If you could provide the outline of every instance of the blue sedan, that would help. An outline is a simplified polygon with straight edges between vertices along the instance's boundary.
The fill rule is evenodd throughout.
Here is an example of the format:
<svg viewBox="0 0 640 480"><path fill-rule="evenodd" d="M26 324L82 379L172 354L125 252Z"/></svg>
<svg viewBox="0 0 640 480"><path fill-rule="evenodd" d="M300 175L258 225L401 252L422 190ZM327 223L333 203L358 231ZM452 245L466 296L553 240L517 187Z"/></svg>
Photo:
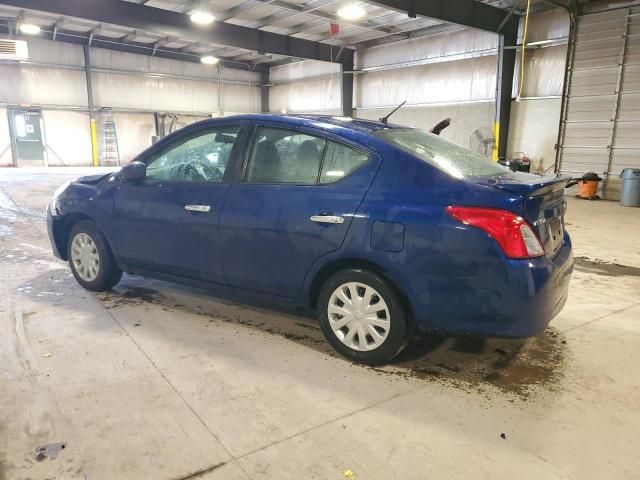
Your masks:
<svg viewBox="0 0 640 480"><path fill-rule="evenodd" d="M224 285L270 296L274 301L301 304L316 310L326 339L339 353L352 360L373 364L386 363L401 351L415 331L443 331L507 337L529 337L543 330L566 302L573 261L570 239L564 228L566 178L558 175L543 176L514 172L426 131L380 122L328 116L245 115L197 122L160 140L114 174L81 178L59 188L48 210L48 227L54 254L67 262L80 285L96 292L110 289L121 280L122 271L200 286Z"/></svg>

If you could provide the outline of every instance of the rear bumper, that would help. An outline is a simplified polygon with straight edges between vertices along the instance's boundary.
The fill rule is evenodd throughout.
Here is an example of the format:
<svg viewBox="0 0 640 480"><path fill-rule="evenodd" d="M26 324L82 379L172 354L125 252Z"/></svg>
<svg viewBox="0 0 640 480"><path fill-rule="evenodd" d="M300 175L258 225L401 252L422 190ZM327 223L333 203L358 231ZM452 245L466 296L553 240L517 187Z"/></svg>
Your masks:
<svg viewBox="0 0 640 480"><path fill-rule="evenodd" d="M55 216L52 214L50 204L46 211L46 220L48 236L49 238L54 256L62 260L66 260L65 256L61 252L61 246L58 245L57 236L58 231L59 232L59 228L62 221L61 217Z"/></svg>
<svg viewBox="0 0 640 480"><path fill-rule="evenodd" d="M429 305L413 306L418 330L435 330L495 337L523 338L532 336L544 330L550 322L563 308L568 298L568 289L573 267L573 256L570 238L565 234L562 248L553 259L544 257L526 260L504 260L501 275L492 272L487 276L481 275L471 278L440 277L431 281L431 290L435 292Z"/></svg>

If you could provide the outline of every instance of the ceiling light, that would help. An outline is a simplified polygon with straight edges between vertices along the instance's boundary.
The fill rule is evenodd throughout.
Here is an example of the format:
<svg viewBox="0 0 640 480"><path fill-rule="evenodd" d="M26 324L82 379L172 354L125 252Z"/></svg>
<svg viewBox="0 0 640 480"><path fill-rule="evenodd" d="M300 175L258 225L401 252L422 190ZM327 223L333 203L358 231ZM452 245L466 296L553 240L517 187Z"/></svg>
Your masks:
<svg viewBox="0 0 640 480"><path fill-rule="evenodd" d="M31 35L35 35L39 33L41 29L40 26L33 24L26 23L22 23L21 25L20 23L19 29L21 33Z"/></svg>
<svg viewBox="0 0 640 480"><path fill-rule="evenodd" d="M349 20L355 20L364 17L366 14L366 10L361 4L357 3L351 3L344 6L338 10L337 15L342 18Z"/></svg>
<svg viewBox="0 0 640 480"><path fill-rule="evenodd" d="M214 65L218 63L219 61L219 59L213 56L208 55L210 56L205 56L201 57L201 63L208 65Z"/></svg>
<svg viewBox="0 0 640 480"><path fill-rule="evenodd" d="M211 23L215 20L215 16L210 13L206 11L200 10L195 10L190 13L190 17L191 21L197 24L203 25L207 25Z"/></svg>

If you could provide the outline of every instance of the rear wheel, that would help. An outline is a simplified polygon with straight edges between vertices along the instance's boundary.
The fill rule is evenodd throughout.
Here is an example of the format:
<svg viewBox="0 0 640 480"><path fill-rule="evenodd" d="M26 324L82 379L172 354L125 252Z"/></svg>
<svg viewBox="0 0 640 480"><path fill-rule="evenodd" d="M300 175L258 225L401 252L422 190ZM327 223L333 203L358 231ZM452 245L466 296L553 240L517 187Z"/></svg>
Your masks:
<svg viewBox="0 0 640 480"><path fill-rule="evenodd" d="M84 220L77 223L72 227L68 242L68 260L73 274L77 281L85 288L92 291L104 291L109 290L119 282L123 272L118 269L106 241L93 222L88 220Z"/></svg>
<svg viewBox="0 0 640 480"><path fill-rule="evenodd" d="M318 301L318 315L324 335L333 348L345 357L355 361L370 364L378 364L387 362L397 355L405 345L410 332L408 321L403 302L392 286L382 277L367 270L349 269L336 273L326 281L321 290Z"/></svg>

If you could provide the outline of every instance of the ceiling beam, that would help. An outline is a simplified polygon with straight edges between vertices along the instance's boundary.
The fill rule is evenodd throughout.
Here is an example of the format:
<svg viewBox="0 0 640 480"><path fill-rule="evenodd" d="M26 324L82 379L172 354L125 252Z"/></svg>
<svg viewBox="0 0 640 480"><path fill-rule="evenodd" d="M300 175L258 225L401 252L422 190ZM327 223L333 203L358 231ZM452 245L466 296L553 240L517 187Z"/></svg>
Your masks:
<svg viewBox="0 0 640 480"><path fill-rule="evenodd" d="M216 22L208 27L196 27L190 20L188 15L121 0L0 0L0 4L26 9L79 18L103 23L123 26L131 29L179 37L194 42L206 42L216 45L231 46L248 50L331 62L331 45L278 34L222 22ZM352 56L354 50L349 50L345 55Z"/></svg>
<svg viewBox="0 0 640 480"><path fill-rule="evenodd" d="M426 1L404 0L369 0L369 2L383 7L406 13L411 17L420 16L436 19L446 22L495 33L502 33L509 37L518 29L519 15L512 15L507 11L476 0L432 0Z"/></svg>
<svg viewBox="0 0 640 480"><path fill-rule="evenodd" d="M345 41L352 44L359 49L363 49L385 44L409 38L423 37L464 30L463 26L446 23L433 25L403 32L403 37L392 35L388 35L376 37L361 41L357 41L354 39L347 38Z"/></svg>
<svg viewBox="0 0 640 480"><path fill-rule="evenodd" d="M169 37L150 44L135 42L124 43L116 39L97 35L90 33L86 34L58 29L54 32L44 29L38 34L39 38L80 45L84 45L135 54L152 56L187 62L200 63L200 55L167 48L163 45L170 41ZM248 68L256 72L267 72L269 69L268 65L259 64L255 65L249 62L242 62L230 61L220 58L220 63L226 67L247 71ZM13 34L10 22L4 23L0 20L0 34Z"/></svg>
<svg viewBox="0 0 640 480"><path fill-rule="evenodd" d="M263 5L259 2L250 0L247 0L239 4L226 10L216 13L216 18L222 21L230 19L239 15L245 12L250 11Z"/></svg>
<svg viewBox="0 0 640 480"><path fill-rule="evenodd" d="M264 4L269 4L284 9L284 10L256 21L253 27L260 28L267 26L284 19L288 19L299 14L307 14L312 16L321 17L317 20L327 19L345 25L352 25L371 29L378 30L384 33L393 33L392 29L380 26L371 21L345 20L332 13L324 11L320 9L336 2L330 2L317 7L309 7L305 4L297 4L288 2L284 0L255 0ZM304 22L299 25L303 25L308 22Z"/></svg>

